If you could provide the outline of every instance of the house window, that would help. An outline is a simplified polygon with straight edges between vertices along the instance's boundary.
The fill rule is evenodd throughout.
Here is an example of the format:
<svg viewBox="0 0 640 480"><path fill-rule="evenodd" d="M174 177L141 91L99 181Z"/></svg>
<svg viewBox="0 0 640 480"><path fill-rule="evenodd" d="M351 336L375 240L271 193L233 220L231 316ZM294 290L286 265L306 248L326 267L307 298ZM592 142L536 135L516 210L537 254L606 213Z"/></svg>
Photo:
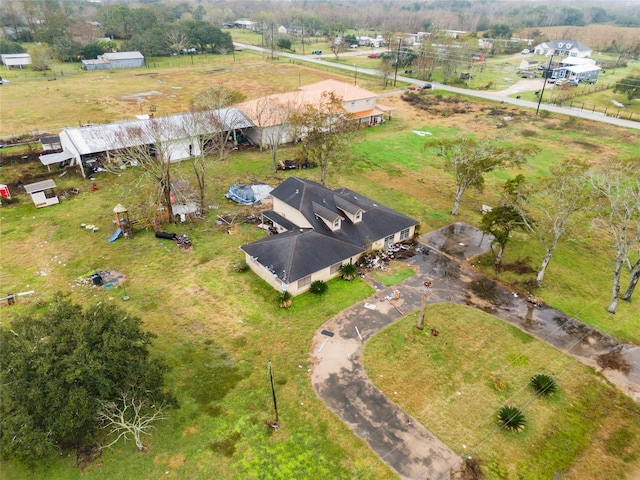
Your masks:
<svg viewBox="0 0 640 480"><path fill-rule="evenodd" d="M311 282L311 275L304 277L299 280L298 279L297 285L298 283L298 289L300 289L310 284Z"/></svg>
<svg viewBox="0 0 640 480"><path fill-rule="evenodd" d="M385 237L384 242L384 248L385 250L391 247L391 246L394 242L394 235L390 235L390 236Z"/></svg>
<svg viewBox="0 0 640 480"><path fill-rule="evenodd" d="M361 221L362 217L362 211L358 211L356 215L355 216L355 222L357 222Z"/></svg>
<svg viewBox="0 0 640 480"><path fill-rule="evenodd" d="M332 275L340 271L340 269L342 265L341 263L336 263L330 267L330 274Z"/></svg>
<svg viewBox="0 0 640 480"><path fill-rule="evenodd" d="M409 238L410 229L409 228L402 230L400 233L400 241L405 240Z"/></svg>
<svg viewBox="0 0 640 480"><path fill-rule="evenodd" d="M339 217L338 220L337 218L333 223L333 229L339 229L341 224L340 221Z"/></svg>

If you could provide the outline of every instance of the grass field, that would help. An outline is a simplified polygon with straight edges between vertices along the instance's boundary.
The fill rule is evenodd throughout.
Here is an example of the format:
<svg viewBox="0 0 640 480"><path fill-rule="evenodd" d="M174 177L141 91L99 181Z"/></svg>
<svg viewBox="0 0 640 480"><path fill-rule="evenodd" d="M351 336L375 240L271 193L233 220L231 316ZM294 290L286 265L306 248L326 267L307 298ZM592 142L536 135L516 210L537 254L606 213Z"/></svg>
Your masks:
<svg viewBox="0 0 640 480"><path fill-rule="evenodd" d="M105 241L114 229L112 207L121 202L135 216L148 192L136 186L136 169L96 177L97 191L77 175L52 173L60 191L80 188L80 193L51 208L35 209L27 197L15 192L19 202L0 208L1 284L5 291L37 291L10 309L2 306L2 322L48 299L55 290L68 291L78 303L115 302L144 319L145 327L159 335L153 353L165 357L173 368L168 383L181 405L147 440L151 449L138 455L131 444L121 443L80 473L73 456L55 459L31 472L11 462L3 462L2 473L5 478L62 479L141 478L338 478L385 479L394 476L369 448L332 414L314 394L307 373L310 341L317 328L335 313L374 292L360 278L351 283L331 281L327 296L296 296L291 310L278 309L275 292L251 273L235 273L233 266L244 258L237 247L264 235L250 223L230 230L216 223L218 213L254 214L254 210L225 201L223 194L234 181L278 184L286 175L272 173L270 152L240 150L224 161L208 164L207 204L212 206L202 222L164 227L168 231L187 233L194 243L193 252L181 252L172 243L156 239L152 231L139 230L132 240ZM423 148L426 140L412 132L423 129L438 138L454 136L458 131L480 135L494 132L498 114L514 117L506 131L512 140L538 143L542 152L520 171L531 178L548 174L548 166L562 158L585 157L597 163L612 157L640 155L638 133L555 115L542 119L525 110L463 99L467 113L454 114L443 101L437 110L424 111L411 108L395 94L380 100L395 110L394 119L365 132L364 141L353 146L352 162L328 176L330 186L346 186L421 221L422 233L458 220L478 224L481 204L495 204L503 180L518 172L498 172L488 176L485 192L470 191L463 199L460 218L450 217L454 180L441 169L441 159ZM495 451L516 452L502 461L485 449L477 450L495 473L521 471L519 452L530 467L538 462L586 474L572 478L600 478L591 472L615 472L608 478L630 477L638 452L620 439L637 438L637 410L583 367L517 332L504 332L497 323L483 338L463 337L478 353L500 349L513 356L521 347L536 369L559 362L553 373L565 371L587 380L585 387L574 386L575 380L561 378L561 393L547 405L537 401L528 415L532 428L519 437L495 435ZM617 316L607 314L612 259L606 233L592 228L586 215L554 255L543 289L535 293L550 304L625 341L640 343L637 303L621 303ZM216 80L236 84L246 77L248 95L323 79L328 73L240 52L229 71L217 72L199 56L192 70L188 56L171 61L187 62L180 67L158 64L159 77L129 73L126 81L105 84L88 105L101 105L101 97L116 99L107 109L114 115L134 115L139 104L123 102L121 96L162 88L163 111L175 100L175 108L188 103L189 94ZM468 410L470 433L457 433L449 445L460 453L462 440L474 449L490 430L491 409L505 397L492 397L480 412L471 404ZM535 267L541 257L541 248L522 234L508 244L505 263L521 261ZM126 274L126 304L122 304L123 288L103 291L85 284L89 275L103 269L116 269ZM264 425L273 416L266 367L273 360L282 429L272 435ZM3 161L0 182L13 184L28 171L43 172L43 166ZM411 396L401 399L410 411L427 423L434 421L418 403L427 385L417 384ZM547 441L538 436L554 427L540 418L546 412L559 422L557 439ZM504 371L514 389L532 372L525 369ZM520 287L532 276L507 271L499 278ZM412 336L393 334L390 345L400 351L413 344ZM86 118L84 107L60 105L60 116ZM483 314L471 312L466 328L488 322ZM447 360L463 365L445 349L439 351L443 368ZM477 266L490 275L492 260L487 255ZM57 84L27 77L34 89ZM485 340L504 337L514 344L506 347ZM295 173L317 180L319 172L306 170ZM100 227L94 234L79 226L88 222ZM178 164L182 177L191 178L187 164ZM280 149L282 159L293 154L293 146ZM564 408L571 414L566 424L558 421ZM3 120L23 125L3 109ZM377 369L373 355L367 359L368 368ZM573 442L579 430L589 439ZM484 382L472 384L467 388L480 391ZM85 73L68 77L86 81ZM524 452L533 443L537 454ZM571 421L579 414L584 426Z"/></svg>
<svg viewBox="0 0 640 480"><path fill-rule="evenodd" d="M379 388L460 455L479 459L487 478L535 480L561 477L570 479L603 478L622 478L631 471L637 471L640 465L640 406L603 382L601 378L575 360L535 340L527 334L492 317L461 306L443 304L428 307L425 317L425 331L415 329L417 314L410 315L381 332L366 345L364 361L369 376ZM523 432L511 433L498 428L497 413L502 404L516 406L525 413L527 424ZM530 378L539 373L550 375L559 384L559 391L549 398L537 396L529 384ZM580 455L589 458L590 462L575 462ZM430 335L430 327L439 330L437 338Z"/></svg>

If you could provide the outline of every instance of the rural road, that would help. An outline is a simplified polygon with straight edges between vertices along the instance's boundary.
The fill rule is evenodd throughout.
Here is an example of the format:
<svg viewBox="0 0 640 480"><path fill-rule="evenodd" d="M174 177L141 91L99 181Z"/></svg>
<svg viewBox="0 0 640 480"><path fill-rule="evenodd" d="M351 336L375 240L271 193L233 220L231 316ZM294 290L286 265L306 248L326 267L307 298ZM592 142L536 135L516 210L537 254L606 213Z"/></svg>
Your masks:
<svg viewBox="0 0 640 480"><path fill-rule="evenodd" d="M604 115L604 114L546 104L541 104L539 109L561 114L638 130L640 129L640 123ZM508 97L500 92L488 92L465 89L432 82L434 90L442 90L483 99L512 104L521 107L536 109L539 105L535 102ZM302 55L278 51L275 55L313 64L360 73L373 76L381 76L380 70L358 67L331 62L322 59L322 56ZM240 48L254 50L269 54L272 52L268 49L241 43L234 42L234 45ZM418 85L423 84L424 81L398 75L397 80ZM363 52L345 52L340 56L352 56L363 55Z"/></svg>
<svg viewBox="0 0 640 480"><path fill-rule="evenodd" d="M574 357L583 363L597 368L597 357L617 346L622 346L622 353L633 369L628 375L607 370L601 373L640 404L640 347L621 345L614 339L545 305L535 306L500 284L477 272L463 261L486 250L490 240L475 228L463 223L456 223L421 237L421 245L428 254L418 254L406 261L416 269L416 274L393 287L379 288L375 295L345 310L325 323L314 335L310 352L311 382L318 396L403 479L437 480L455 478L461 458L377 389L367 376L362 361L364 343L383 328L400 318L420 309L424 281L431 280L434 284L427 303L451 302L478 308L503 320ZM386 299L395 290L400 290L400 299L391 301Z"/></svg>

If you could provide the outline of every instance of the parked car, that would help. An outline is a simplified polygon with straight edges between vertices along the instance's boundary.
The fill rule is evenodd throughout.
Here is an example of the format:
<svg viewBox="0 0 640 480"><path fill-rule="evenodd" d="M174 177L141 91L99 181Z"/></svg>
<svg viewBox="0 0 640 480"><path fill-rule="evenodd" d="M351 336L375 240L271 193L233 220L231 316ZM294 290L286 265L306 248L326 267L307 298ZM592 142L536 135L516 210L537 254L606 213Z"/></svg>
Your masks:
<svg viewBox="0 0 640 480"><path fill-rule="evenodd" d="M374 53L372 53L368 55L368 58L372 58L375 59L380 58L380 54Z"/></svg>
<svg viewBox="0 0 640 480"><path fill-rule="evenodd" d="M529 49L523 49L521 52L521 54L527 54L531 53Z"/></svg>
<svg viewBox="0 0 640 480"><path fill-rule="evenodd" d="M537 78L537 73L533 71L521 71L520 73L520 77L523 78Z"/></svg>
<svg viewBox="0 0 640 480"><path fill-rule="evenodd" d="M428 89L432 89L433 87L434 86L430 83L426 83L422 85L421 85L420 89L421 88L424 90Z"/></svg>
<svg viewBox="0 0 640 480"><path fill-rule="evenodd" d="M315 50L317 51L313 51L312 54L315 55L321 55L322 53L322 51L320 50Z"/></svg>

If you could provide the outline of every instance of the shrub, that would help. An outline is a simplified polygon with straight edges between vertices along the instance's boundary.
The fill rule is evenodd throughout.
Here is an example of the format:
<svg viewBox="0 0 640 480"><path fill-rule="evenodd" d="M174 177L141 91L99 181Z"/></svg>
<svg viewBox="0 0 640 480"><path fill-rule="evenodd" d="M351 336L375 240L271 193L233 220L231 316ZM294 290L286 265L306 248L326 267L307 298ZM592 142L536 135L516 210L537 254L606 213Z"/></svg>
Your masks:
<svg viewBox="0 0 640 480"><path fill-rule="evenodd" d="M243 273L248 271L249 269L249 265L244 261L239 261L232 266L232 270L237 273Z"/></svg>
<svg viewBox="0 0 640 480"><path fill-rule="evenodd" d="M278 302L280 307L283 308L289 308L292 304L292 300L293 298L291 293L287 291L283 291L278 293Z"/></svg>
<svg viewBox="0 0 640 480"><path fill-rule="evenodd" d="M310 288L310 292L313 293L317 295L322 295L326 293L328 289L328 286L324 281L320 280L316 280L311 283Z"/></svg>
<svg viewBox="0 0 640 480"><path fill-rule="evenodd" d="M544 396L549 396L553 394L557 389L557 385L554 379L547 375L542 374L538 374L532 377L530 384L535 388L537 394Z"/></svg>
<svg viewBox="0 0 640 480"><path fill-rule="evenodd" d="M341 265L340 270L341 275L344 280L351 281L356 278L358 273L358 269L356 265L352 263L348 263Z"/></svg>
<svg viewBox="0 0 640 480"><path fill-rule="evenodd" d="M516 432L521 431L525 428L526 422L524 415L521 410L515 407L509 406L503 406L500 410L498 414L498 418L500 426L506 430Z"/></svg>

